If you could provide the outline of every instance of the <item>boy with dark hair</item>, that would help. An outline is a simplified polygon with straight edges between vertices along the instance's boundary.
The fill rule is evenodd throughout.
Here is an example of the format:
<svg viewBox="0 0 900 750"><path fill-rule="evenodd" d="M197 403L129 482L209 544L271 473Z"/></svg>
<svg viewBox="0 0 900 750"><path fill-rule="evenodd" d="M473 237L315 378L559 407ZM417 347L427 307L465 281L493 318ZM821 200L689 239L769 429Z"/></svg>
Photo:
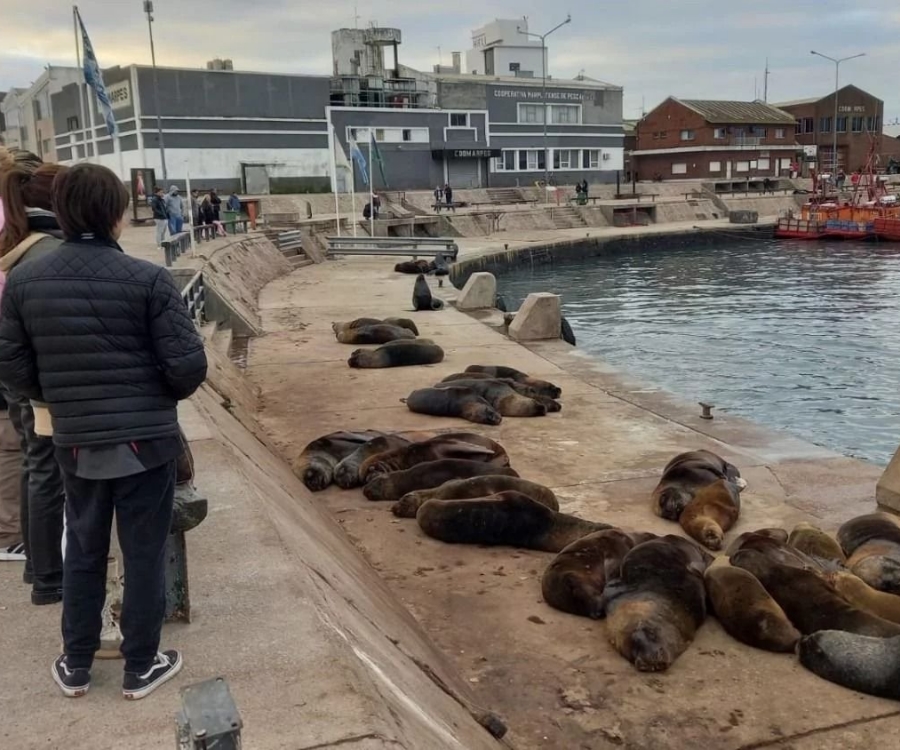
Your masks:
<svg viewBox="0 0 900 750"><path fill-rule="evenodd" d="M170 273L160 266L125 255L118 244L129 200L126 188L111 171L99 165L79 164L59 174L53 184L53 206L66 240L54 253L14 269L9 275L0 310L0 380L25 396L48 404L53 423L53 439L66 486L66 554L64 562L62 628L66 652L54 661L51 675L66 697L79 697L89 690L92 661L99 646L111 526L114 514L125 568L125 589L121 622L125 668L123 695L128 699L143 698L180 671L183 657L176 651L158 652L164 612L164 550L172 518L177 459L183 452L177 419L177 401L189 397L205 379L207 366L203 345Z"/></svg>

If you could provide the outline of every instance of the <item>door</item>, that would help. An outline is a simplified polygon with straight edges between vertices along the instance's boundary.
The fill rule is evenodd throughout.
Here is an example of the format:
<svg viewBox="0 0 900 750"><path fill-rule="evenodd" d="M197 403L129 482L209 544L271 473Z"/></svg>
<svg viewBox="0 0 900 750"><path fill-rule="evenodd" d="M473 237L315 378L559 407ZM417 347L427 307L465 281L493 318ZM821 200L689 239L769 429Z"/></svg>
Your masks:
<svg viewBox="0 0 900 750"><path fill-rule="evenodd" d="M448 160L449 184L453 187L459 189L473 189L481 187L479 163L479 159L459 159L457 160Z"/></svg>
<svg viewBox="0 0 900 750"><path fill-rule="evenodd" d="M270 195L269 177L265 165L244 165L244 177L246 194L251 195Z"/></svg>

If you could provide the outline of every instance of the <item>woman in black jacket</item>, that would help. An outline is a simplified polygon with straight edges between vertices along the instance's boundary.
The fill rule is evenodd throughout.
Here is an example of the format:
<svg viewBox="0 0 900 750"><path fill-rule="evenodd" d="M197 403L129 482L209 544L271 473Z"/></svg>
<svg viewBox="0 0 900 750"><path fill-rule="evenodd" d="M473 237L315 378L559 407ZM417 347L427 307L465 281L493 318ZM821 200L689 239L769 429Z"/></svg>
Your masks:
<svg viewBox="0 0 900 750"><path fill-rule="evenodd" d="M29 397L47 402L53 421L53 439L66 486L66 550L63 595L63 632L65 653L54 661L51 674L66 697L78 697L88 692L92 662L99 647L111 524L114 514L125 567L125 588L121 621L125 667L123 694L128 699L141 699L180 671L183 657L175 650L158 652L164 612L164 550L171 523L177 459L183 453L176 413L177 401L189 397L205 379L207 366L203 344L170 273L164 268L124 254L117 241L126 220L129 193L110 169L81 163L60 173L53 184L53 205L67 241L55 252L10 272L0 307L0 381Z"/></svg>

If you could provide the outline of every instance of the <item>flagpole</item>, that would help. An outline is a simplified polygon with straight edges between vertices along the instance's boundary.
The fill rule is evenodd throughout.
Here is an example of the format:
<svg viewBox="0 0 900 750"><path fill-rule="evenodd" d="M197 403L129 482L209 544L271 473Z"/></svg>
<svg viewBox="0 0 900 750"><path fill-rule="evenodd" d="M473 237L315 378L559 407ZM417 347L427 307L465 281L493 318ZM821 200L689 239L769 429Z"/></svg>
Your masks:
<svg viewBox="0 0 900 750"><path fill-rule="evenodd" d="M79 88L79 92L81 123L83 158L87 160L87 120L85 106L85 100L87 96L87 84L82 73L82 83ZM76 59L78 68L82 70L81 47L78 19L78 11L77 6L73 5L73 22L76 46Z"/></svg>
<svg viewBox="0 0 900 750"><path fill-rule="evenodd" d="M368 174L370 202L370 236L375 237L374 222L375 216L374 193L372 165L373 157L373 143L375 135L373 130L369 128L369 153Z"/></svg>
<svg viewBox="0 0 900 750"><path fill-rule="evenodd" d="M338 181L336 155L335 149L338 147L336 136L333 125L330 125L329 136L330 146L330 164L332 172L332 185L334 196L336 215L336 233L339 238L341 235L340 206L339 202L340 200Z"/></svg>
<svg viewBox="0 0 900 750"><path fill-rule="evenodd" d="M351 161L349 170L350 174L350 186L351 200L353 236L357 238L358 230L358 216L356 212L355 187L355 163L351 156Z"/></svg>

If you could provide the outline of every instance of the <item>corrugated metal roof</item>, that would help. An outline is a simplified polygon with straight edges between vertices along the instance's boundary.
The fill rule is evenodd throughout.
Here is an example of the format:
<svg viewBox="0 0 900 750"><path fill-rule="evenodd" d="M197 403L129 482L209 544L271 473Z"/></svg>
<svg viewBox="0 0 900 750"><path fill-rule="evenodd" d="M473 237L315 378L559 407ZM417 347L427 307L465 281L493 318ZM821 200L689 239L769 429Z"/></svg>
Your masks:
<svg viewBox="0 0 900 750"><path fill-rule="evenodd" d="M778 107L795 106L810 104L820 101L826 97L812 97L808 98L794 100L774 103L772 106Z"/></svg>
<svg viewBox="0 0 900 750"><path fill-rule="evenodd" d="M757 101L751 102L719 100L690 100L674 99L701 115L705 120L711 123L732 124L793 124L796 120L792 115L769 104Z"/></svg>

